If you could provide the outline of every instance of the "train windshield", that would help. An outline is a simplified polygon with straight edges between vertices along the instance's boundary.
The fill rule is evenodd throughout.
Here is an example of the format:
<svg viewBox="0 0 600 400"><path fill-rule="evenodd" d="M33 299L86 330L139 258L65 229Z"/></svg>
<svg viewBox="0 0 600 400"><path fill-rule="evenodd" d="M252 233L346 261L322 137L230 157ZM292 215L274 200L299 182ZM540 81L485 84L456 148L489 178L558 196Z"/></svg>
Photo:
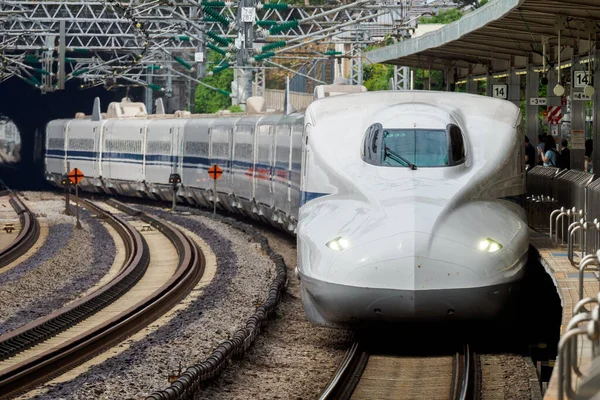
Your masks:
<svg viewBox="0 0 600 400"><path fill-rule="evenodd" d="M413 165L417 167L439 167L455 165L464 160L464 146L459 127L450 126L450 129L444 130L412 129L384 129L383 134L383 148L381 152L381 165L408 167Z"/></svg>

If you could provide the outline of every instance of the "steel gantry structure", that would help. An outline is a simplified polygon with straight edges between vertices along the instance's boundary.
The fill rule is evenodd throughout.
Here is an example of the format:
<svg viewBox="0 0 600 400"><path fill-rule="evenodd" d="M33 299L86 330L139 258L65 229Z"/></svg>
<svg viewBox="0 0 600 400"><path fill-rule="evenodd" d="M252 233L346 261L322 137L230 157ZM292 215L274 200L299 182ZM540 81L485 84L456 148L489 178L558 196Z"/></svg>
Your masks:
<svg viewBox="0 0 600 400"><path fill-rule="evenodd" d="M233 97L242 105L250 92L253 73L257 71L257 78L264 89L265 68L287 68L278 59L295 57L295 50L308 44L339 39L353 43L349 54L333 51L313 51L313 58L344 57L352 59L352 83L361 83L362 53L365 46L388 35L399 38L407 36L409 11L414 0L359 0L335 6L293 6L283 3L262 3L256 0L223 1L173 0L57 0L43 1L21 0L0 0L0 82L16 76L45 93L64 89L66 81L79 80L82 88L104 85L110 87L124 85L144 86L149 94L153 91L171 92L174 79L182 79L206 86L229 96L229 92L208 85L201 80L208 74L215 74L228 68L235 68L237 77ZM212 64L207 58L207 49L219 54L220 59Z"/></svg>

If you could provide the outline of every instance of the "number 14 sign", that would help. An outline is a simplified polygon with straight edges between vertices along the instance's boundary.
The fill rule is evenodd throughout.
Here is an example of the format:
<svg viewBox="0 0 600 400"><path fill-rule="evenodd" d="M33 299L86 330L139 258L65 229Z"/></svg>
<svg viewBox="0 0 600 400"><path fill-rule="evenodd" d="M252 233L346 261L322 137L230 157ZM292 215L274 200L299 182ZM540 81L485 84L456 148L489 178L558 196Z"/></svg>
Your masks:
<svg viewBox="0 0 600 400"><path fill-rule="evenodd" d="M493 85L492 90L492 97L496 98L507 99L507 85Z"/></svg>

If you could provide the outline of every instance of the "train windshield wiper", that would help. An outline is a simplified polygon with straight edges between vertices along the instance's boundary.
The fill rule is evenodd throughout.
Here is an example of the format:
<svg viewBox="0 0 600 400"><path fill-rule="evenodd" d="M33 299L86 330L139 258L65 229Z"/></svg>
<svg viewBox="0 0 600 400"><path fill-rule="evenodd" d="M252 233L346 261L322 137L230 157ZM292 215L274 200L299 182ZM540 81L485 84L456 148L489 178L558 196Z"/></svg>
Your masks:
<svg viewBox="0 0 600 400"><path fill-rule="evenodd" d="M402 163L404 163L413 170L417 170L417 166L409 161L405 158L397 153L393 151L388 147L385 147L384 159L389 156L397 162Z"/></svg>

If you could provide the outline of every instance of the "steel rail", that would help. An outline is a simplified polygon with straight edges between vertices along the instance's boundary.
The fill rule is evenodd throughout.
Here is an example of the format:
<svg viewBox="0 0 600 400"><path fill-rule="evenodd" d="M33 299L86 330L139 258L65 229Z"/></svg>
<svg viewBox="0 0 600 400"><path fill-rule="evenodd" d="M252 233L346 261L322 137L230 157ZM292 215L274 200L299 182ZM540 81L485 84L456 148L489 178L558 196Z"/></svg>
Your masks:
<svg viewBox="0 0 600 400"><path fill-rule="evenodd" d="M112 206L137 217L150 224L162 233L172 242L178 253L178 265L175 273L168 281L146 298L99 325L62 344L18 364L4 371L0 371L0 399L16 395L56 376L82 363L138 331L156 319L186 296L199 280L204 272L204 258L198 246L177 229L153 217L128 207L122 207L120 203L111 200ZM85 201L86 206L98 213L119 222L123 229L128 229L128 235L135 235L136 240L129 243L136 248L128 258L127 265L120 274L105 286L67 308L71 309L75 306L88 301L99 292L104 292L105 288L125 279L126 271L136 267L146 269L149 261L148 246L139 233L119 217L103 210L89 201ZM143 247L143 251L136 251ZM86 319L87 315L80 319Z"/></svg>
<svg viewBox="0 0 600 400"><path fill-rule="evenodd" d="M318 400L346 400L351 398L353 393L361 379L370 355L364 344L358 341L353 341L344 358L338 367L334 376L329 384L321 394ZM464 345L462 352L457 352L453 357L452 377L449 398L453 400L466 400L477 399L479 390L477 368L474 354L472 354L468 345Z"/></svg>
<svg viewBox="0 0 600 400"><path fill-rule="evenodd" d="M10 199L9 202L19 217L21 226L21 230L15 239L6 247L0 251L0 270L14 261L24 254L35 244L39 237L40 231L39 223L38 222L34 215L14 193L10 192L8 194Z"/></svg>

